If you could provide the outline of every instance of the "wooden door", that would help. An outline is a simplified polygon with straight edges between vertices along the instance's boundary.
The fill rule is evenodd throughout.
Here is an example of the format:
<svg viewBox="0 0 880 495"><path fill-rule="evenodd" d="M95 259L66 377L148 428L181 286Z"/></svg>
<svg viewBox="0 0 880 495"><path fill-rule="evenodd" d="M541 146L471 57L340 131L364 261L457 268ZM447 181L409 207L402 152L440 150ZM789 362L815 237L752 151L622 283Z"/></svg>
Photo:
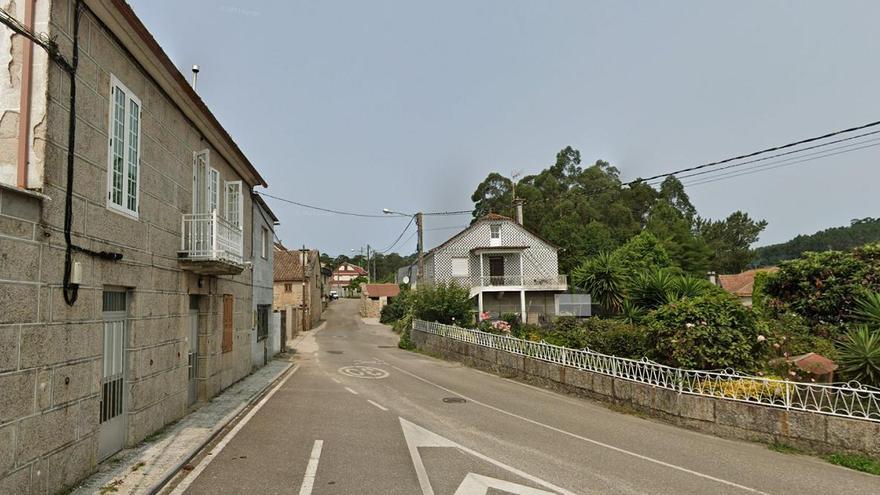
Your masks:
<svg viewBox="0 0 880 495"><path fill-rule="evenodd" d="M499 256L489 257L489 272L491 285L504 285L504 258Z"/></svg>

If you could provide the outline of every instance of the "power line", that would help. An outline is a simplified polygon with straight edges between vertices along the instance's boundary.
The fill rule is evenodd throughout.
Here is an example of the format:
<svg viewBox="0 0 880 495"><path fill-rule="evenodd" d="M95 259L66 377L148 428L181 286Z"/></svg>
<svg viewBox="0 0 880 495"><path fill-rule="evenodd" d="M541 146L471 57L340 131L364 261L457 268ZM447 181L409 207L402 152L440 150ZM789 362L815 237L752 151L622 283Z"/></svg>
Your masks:
<svg viewBox="0 0 880 495"><path fill-rule="evenodd" d="M627 184L630 185L641 182L646 182L657 179L664 178L668 176L712 167L726 163L752 157L770 152L781 150L825 139L842 134L853 132L880 125L880 121L876 121L867 124L827 133L823 135L809 138L779 146L769 148L700 165L686 168L645 178L636 179Z"/></svg>
<svg viewBox="0 0 880 495"><path fill-rule="evenodd" d="M276 196L263 192L257 192L257 194L280 201L296 205L302 207L319 211L341 215L352 216L366 218L398 218L395 216L384 215L378 214L370 214L351 212L320 207L299 202Z"/></svg>
<svg viewBox="0 0 880 495"><path fill-rule="evenodd" d="M684 175L675 175L680 179L713 173L750 164L773 159L774 158L795 154L810 150L824 147L876 134L880 134L880 130L869 132L816 145L772 155L739 163L727 165L716 169L702 171ZM865 143L876 141L876 139L871 139L835 148L831 148L831 150L840 149ZM656 181L651 184L657 184L663 181ZM828 150L824 150L813 154L821 153ZM811 156L811 154L800 156ZM796 156L791 159L796 159Z"/></svg>
<svg viewBox="0 0 880 495"><path fill-rule="evenodd" d="M771 170L795 165L823 158L880 146L879 142L858 147L806 158L791 161L791 159L782 160L731 172L710 177L699 179L683 185L687 187L706 184L746 175L750 175Z"/></svg>
<svg viewBox="0 0 880 495"><path fill-rule="evenodd" d="M384 250L379 251L382 255L390 251L393 247L397 245L397 244L413 223L415 219L415 216L413 216L408 223L395 240L389 247Z"/></svg>

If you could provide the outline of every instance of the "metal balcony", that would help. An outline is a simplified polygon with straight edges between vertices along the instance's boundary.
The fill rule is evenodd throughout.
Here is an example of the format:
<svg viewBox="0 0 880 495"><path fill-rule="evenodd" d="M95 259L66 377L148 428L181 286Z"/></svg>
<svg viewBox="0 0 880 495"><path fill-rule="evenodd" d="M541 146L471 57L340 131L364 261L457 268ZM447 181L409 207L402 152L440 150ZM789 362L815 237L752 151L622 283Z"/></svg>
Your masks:
<svg viewBox="0 0 880 495"><path fill-rule="evenodd" d="M210 213L198 214L183 214L182 219L182 230L181 249L178 253L178 260L181 268L201 274L217 275L240 274L244 268L243 251L243 232L241 227L233 225L223 218L215 210Z"/></svg>

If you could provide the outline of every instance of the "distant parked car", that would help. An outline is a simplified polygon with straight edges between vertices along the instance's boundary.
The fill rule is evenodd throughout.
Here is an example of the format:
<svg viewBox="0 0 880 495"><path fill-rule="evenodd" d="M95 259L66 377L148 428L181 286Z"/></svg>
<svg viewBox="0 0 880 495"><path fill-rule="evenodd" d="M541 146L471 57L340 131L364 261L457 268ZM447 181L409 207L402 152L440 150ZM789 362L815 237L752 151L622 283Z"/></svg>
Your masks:
<svg viewBox="0 0 880 495"><path fill-rule="evenodd" d="M332 290L329 292L329 296L330 300L337 300L339 297L338 293L336 290Z"/></svg>

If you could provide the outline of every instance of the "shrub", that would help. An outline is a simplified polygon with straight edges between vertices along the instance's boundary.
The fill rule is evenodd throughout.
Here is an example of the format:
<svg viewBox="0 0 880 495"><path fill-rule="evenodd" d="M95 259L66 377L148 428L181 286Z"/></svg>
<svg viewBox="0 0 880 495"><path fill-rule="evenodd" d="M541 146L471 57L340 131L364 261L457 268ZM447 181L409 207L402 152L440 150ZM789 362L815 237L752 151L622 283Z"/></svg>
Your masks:
<svg viewBox="0 0 880 495"><path fill-rule="evenodd" d="M780 315L776 318L762 322L759 332L765 338L760 341L761 352L766 361L814 352L835 361L838 355L836 348L831 340L814 334L808 322L803 317L790 312ZM783 375L788 375L790 368L786 365L782 367L775 366L774 372Z"/></svg>
<svg viewBox="0 0 880 495"><path fill-rule="evenodd" d="M856 380L863 384L874 386L880 386L880 331L876 330L872 331L867 326L861 326L848 331L840 345L840 354L839 361L841 373L849 379Z"/></svg>
<svg viewBox="0 0 880 495"><path fill-rule="evenodd" d="M384 324L390 324L401 319L412 310L412 302L411 292L407 285L403 285L398 296L392 298L388 304L382 308L380 316L380 322Z"/></svg>
<svg viewBox="0 0 880 495"><path fill-rule="evenodd" d="M471 313L472 307L469 296L469 291L454 283L448 284L441 283L436 285L419 287L413 294L413 313L415 317L422 320L447 324L456 324L460 326L469 326L472 319Z"/></svg>
<svg viewBox="0 0 880 495"><path fill-rule="evenodd" d="M661 269L638 274L633 279L629 288L630 297L633 303L646 309L654 309L665 304L671 300L675 281L675 277L670 270Z"/></svg>
<svg viewBox="0 0 880 495"><path fill-rule="evenodd" d="M633 325L617 320L594 317L585 319L580 319L572 317L560 317L554 323L549 330L543 337L546 341L553 344L571 348L588 348L596 352L635 359L639 359L647 355L647 333L644 327Z"/></svg>
<svg viewBox="0 0 880 495"><path fill-rule="evenodd" d="M775 382L769 382L761 380L749 379L735 379L718 381L709 379L698 382L696 387L697 391L708 395L736 399L747 399L760 400L765 399L772 400L784 398L786 392L784 384ZM777 377L769 377L779 380L782 379Z"/></svg>
<svg viewBox="0 0 880 495"><path fill-rule="evenodd" d="M853 320L853 310L857 299L863 295L865 289L876 291L880 290L880 243L863 246L850 252L833 251L804 253L802 258L781 263L779 271L767 277L763 292L767 299L761 304L772 312L793 311L803 316L813 325L829 324L837 326L837 331L843 328L843 324Z"/></svg>
<svg viewBox="0 0 880 495"><path fill-rule="evenodd" d="M752 370L758 350L756 323L753 314L734 297L728 294L713 291L701 296L679 300L662 306L650 314L646 320L649 330L648 341L655 360L673 366L696 369L718 369L730 367Z"/></svg>

